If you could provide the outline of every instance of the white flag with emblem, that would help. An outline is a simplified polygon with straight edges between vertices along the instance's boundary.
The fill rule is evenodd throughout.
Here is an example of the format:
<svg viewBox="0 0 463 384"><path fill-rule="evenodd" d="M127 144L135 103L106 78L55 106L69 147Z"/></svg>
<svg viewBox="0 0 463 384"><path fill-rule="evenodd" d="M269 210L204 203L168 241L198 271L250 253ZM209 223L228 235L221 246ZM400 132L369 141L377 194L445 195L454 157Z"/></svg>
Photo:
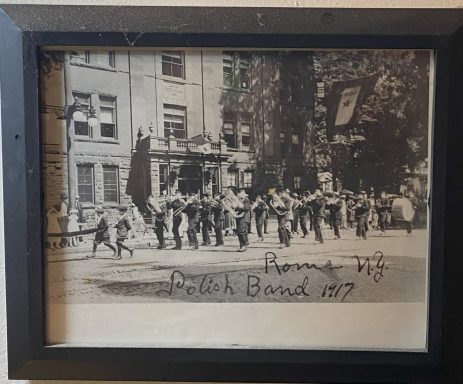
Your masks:
<svg viewBox="0 0 463 384"><path fill-rule="evenodd" d="M360 84L359 86L345 88L342 92L339 104L337 110L335 121L335 126L345 125L349 123L353 115L357 101L361 88Z"/></svg>

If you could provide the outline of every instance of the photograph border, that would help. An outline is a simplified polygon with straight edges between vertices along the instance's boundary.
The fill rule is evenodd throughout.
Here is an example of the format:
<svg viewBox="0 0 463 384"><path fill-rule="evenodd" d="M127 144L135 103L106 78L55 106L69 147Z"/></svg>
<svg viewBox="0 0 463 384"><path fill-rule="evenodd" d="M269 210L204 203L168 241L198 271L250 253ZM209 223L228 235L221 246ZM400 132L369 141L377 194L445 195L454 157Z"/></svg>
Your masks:
<svg viewBox="0 0 463 384"><path fill-rule="evenodd" d="M463 88L463 10L395 9L324 9L189 7L103 7L2 5L0 9L0 32L3 37L0 43L0 79L2 102L3 171L9 374L10 379L56 379L287 382L304 381L343 382L375 382L432 381L459 382L461 378L461 296L461 246L454 232L461 219L461 206L457 199L462 183L457 164L462 164L461 150L458 146L461 136L463 97L459 90ZM390 49L401 48L435 50L436 72L432 158L433 162L430 207L431 224L428 352L311 351L299 350L160 348L82 348L45 346L45 298L42 169L42 160L39 81L39 53L42 46L192 47Z"/></svg>

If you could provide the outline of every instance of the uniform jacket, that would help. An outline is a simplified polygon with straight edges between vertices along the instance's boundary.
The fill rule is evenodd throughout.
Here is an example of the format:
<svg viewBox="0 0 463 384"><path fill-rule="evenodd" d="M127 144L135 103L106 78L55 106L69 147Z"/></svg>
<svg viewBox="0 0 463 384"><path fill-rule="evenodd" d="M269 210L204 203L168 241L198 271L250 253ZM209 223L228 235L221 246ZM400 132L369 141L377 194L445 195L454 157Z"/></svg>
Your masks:
<svg viewBox="0 0 463 384"><path fill-rule="evenodd" d="M210 221L212 220L212 216L211 203L209 200L204 198L201 201L200 216L202 221Z"/></svg>
<svg viewBox="0 0 463 384"><path fill-rule="evenodd" d="M119 217L118 221L115 227L117 230L117 238L121 238L125 239L128 235L128 231L132 228L128 217L127 214L122 215L124 216Z"/></svg>
<svg viewBox="0 0 463 384"><path fill-rule="evenodd" d="M243 207L237 208L236 211L238 213L243 213L244 211L244 216L240 218L235 219L238 220L244 220L244 222L249 223L251 222L251 205L250 201L248 197L244 197L241 201L242 201Z"/></svg>
<svg viewBox="0 0 463 384"><path fill-rule="evenodd" d="M110 236L108 228L108 223L107 219L105 215L102 215L102 216L98 218L97 225L98 231L97 231L95 236L95 240L99 241L103 241L111 239L110 238Z"/></svg>
<svg viewBox="0 0 463 384"><path fill-rule="evenodd" d="M330 216L332 220L338 220L342 219L342 206L343 204L341 199L336 199L335 201L331 201L328 206L329 212L330 212Z"/></svg>
<svg viewBox="0 0 463 384"><path fill-rule="evenodd" d="M269 208L267 204L262 200L258 202L257 203L253 210L254 211L256 220L264 220L266 216L266 212L267 212Z"/></svg>
<svg viewBox="0 0 463 384"><path fill-rule="evenodd" d="M355 216L358 217L365 217L368 213L370 209L370 207L368 201L365 199L361 199L355 206Z"/></svg>
<svg viewBox="0 0 463 384"><path fill-rule="evenodd" d="M200 220L200 214L199 212L200 208L200 204L198 200L194 200L185 208L184 212L187 214L188 221L193 222L199 222Z"/></svg>
<svg viewBox="0 0 463 384"><path fill-rule="evenodd" d="M224 209L220 201L218 204L211 207L212 216L215 223L217 223L221 221L224 221L225 217L224 213Z"/></svg>
<svg viewBox="0 0 463 384"><path fill-rule="evenodd" d="M312 205L313 215L316 217L325 217L325 207L326 201L324 197L319 197L315 199L312 202L311 207Z"/></svg>

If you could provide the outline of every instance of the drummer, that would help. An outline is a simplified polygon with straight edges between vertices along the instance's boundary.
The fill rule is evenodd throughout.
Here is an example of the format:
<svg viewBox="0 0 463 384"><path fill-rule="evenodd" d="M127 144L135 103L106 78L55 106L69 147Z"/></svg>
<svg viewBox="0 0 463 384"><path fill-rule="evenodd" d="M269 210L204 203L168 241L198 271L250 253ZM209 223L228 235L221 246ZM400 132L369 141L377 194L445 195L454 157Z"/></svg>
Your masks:
<svg viewBox="0 0 463 384"><path fill-rule="evenodd" d="M408 199L411 203L413 208L414 213L412 217L409 221L405 221L406 231L406 236L411 238L412 234L412 223L415 217L417 209L418 209L419 202L416 196L414 196L414 193L411 189L408 193Z"/></svg>

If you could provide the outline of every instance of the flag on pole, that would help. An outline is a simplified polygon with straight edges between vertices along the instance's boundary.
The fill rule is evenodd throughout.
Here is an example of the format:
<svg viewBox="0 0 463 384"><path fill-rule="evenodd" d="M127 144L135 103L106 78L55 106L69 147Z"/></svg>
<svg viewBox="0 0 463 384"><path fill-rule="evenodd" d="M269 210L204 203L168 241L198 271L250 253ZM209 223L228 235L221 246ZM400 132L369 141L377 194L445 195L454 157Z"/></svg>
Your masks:
<svg viewBox="0 0 463 384"><path fill-rule="evenodd" d="M367 97L373 93L378 79L378 74L374 74L369 76L342 81L334 82L330 92L326 98L326 104L328 112L327 128L328 138L332 139L333 136L341 134L347 126L352 123L355 112L365 101Z"/></svg>

